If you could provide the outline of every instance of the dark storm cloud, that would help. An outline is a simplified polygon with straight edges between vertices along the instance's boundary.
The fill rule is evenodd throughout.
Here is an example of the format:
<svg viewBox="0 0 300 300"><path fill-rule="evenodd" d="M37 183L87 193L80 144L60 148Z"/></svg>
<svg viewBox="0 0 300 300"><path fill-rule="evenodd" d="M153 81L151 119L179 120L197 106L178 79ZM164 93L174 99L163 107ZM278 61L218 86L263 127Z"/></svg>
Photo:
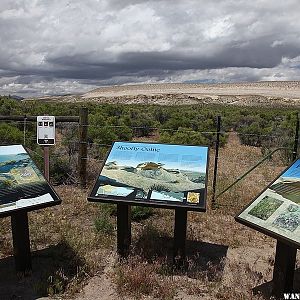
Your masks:
<svg viewBox="0 0 300 300"><path fill-rule="evenodd" d="M85 56L80 55L61 57L49 60L48 63L59 66L64 68L64 70L60 70L56 73L51 74L56 77L94 79L96 78L101 80L110 78L116 76L131 75L144 76L148 75L157 76L164 74L165 69L173 72L181 70L197 69L201 70L206 69L212 69L234 67L265 68L273 68L280 64L283 56L294 58L300 55L300 48L291 45L281 46L275 49L263 40L244 48L238 47L228 47L221 50L213 56L209 57L198 56L197 53L189 54L178 52L169 51L159 52L133 52L120 54L115 62L102 62L92 61Z"/></svg>
<svg viewBox="0 0 300 300"><path fill-rule="evenodd" d="M95 85L150 81L221 81L225 79L230 81L288 79L300 79L299 63L300 59L300 25L299 18L300 4L298 0L289 0L275 4L271 1L215 1L193 0L180 1L156 0L106 0L68 1L64 0L42 1L13 1L3 0L1 4L0 19L0 43L0 93L31 93L35 90L37 94L51 92L87 90Z"/></svg>

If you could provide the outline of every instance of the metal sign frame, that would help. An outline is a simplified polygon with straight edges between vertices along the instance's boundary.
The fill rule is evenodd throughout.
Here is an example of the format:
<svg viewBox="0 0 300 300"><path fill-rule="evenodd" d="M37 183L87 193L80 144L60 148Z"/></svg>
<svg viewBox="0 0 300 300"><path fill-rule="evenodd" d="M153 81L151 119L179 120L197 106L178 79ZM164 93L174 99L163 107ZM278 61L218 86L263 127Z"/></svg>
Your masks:
<svg viewBox="0 0 300 300"><path fill-rule="evenodd" d="M300 242L298 242L277 232L272 231L272 229L269 229L265 227L252 222L241 217L242 214L253 204L268 191L273 184L284 174L290 169L291 169L298 161L300 166L300 158L298 158L283 171L254 199L235 216L235 220L240 223L256 230L271 237L297 248L300 249ZM260 201L264 200L262 198ZM260 203L259 201L257 204Z"/></svg>
<svg viewBox="0 0 300 300"><path fill-rule="evenodd" d="M60 204L62 202L60 198L53 188L52 187L49 182L45 177L44 175L39 169L34 162L31 156L23 145L5 145L8 146L22 146L24 150L24 153L26 153L31 161L32 161L36 168L40 173L39 176L41 176L44 180L47 186L47 188L46 192L50 194L53 200L42 203L36 204L29 206L20 207L7 211L0 212L0 218L12 215L19 212L27 212L36 210L56 205ZM24 198L25 202L26 198Z"/></svg>
<svg viewBox="0 0 300 300"><path fill-rule="evenodd" d="M172 209L180 208L184 208L191 211L200 211L205 212L206 210L207 185L208 177L209 151L209 146L189 145L164 144L160 143L134 142L114 142L105 159L101 169L99 175L96 180L92 190L90 194L87 199L93 202L105 202L119 204L117 203L123 204L158 207ZM190 147L196 147L203 148L207 151L205 164L205 177L204 188L200 189L202 190L196 192L199 193L199 204L188 203L186 197L182 202L176 201L170 201L158 199L150 199L148 194L147 199L138 197L137 194L129 196L118 196L103 194L97 195L97 190L99 189L101 181L99 178L109 157L117 143L129 144L133 146L140 144L144 145L145 147L172 146L182 147L186 150Z"/></svg>

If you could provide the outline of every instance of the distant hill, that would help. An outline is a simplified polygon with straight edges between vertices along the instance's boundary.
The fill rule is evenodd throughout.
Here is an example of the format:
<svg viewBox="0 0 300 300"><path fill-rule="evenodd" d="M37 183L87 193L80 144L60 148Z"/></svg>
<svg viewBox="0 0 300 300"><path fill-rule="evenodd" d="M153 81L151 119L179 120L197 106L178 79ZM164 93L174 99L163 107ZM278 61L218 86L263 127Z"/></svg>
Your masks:
<svg viewBox="0 0 300 300"><path fill-rule="evenodd" d="M270 82L232 83L219 83L213 84L201 83L182 83L142 84L109 86L103 86L81 95L53 96L38 98L43 101L53 101L76 102L90 101L94 102L103 103L138 104L176 105L195 104L224 104L242 106L293 106L300 107L300 81L272 81Z"/></svg>
<svg viewBox="0 0 300 300"><path fill-rule="evenodd" d="M10 95L10 98L17 100L22 100L25 98L20 96L14 95Z"/></svg>

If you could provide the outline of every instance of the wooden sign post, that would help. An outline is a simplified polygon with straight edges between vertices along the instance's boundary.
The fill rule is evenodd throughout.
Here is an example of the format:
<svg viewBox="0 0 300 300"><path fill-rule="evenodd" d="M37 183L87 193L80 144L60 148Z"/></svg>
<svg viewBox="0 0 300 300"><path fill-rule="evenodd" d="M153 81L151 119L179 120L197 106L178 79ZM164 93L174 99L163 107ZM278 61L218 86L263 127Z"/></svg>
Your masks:
<svg viewBox="0 0 300 300"><path fill-rule="evenodd" d="M43 146L44 154L44 175L45 177L49 182L50 178L50 171L49 154L49 146Z"/></svg>

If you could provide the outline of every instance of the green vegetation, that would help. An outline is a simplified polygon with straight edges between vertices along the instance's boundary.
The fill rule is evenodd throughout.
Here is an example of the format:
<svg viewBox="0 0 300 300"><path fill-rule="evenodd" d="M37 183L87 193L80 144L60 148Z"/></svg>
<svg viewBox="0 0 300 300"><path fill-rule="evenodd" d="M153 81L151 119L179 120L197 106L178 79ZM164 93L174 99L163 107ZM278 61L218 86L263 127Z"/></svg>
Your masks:
<svg viewBox="0 0 300 300"><path fill-rule="evenodd" d="M216 128L215 120L217 115L222 115L222 131L234 130L238 132L244 144L255 146L262 146L266 140L264 135L289 136L293 135L296 119L295 110L288 108L268 108L238 107L222 105L192 105L182 106L132 105L84 103L89 110L89 138L91 142L102 144L109 144L115 140L130 140L134 138L152 136L158 130L159 135L158 139L165 142L212 144L215 138L214 132ZM23 101L13 100L6 97L0 97L0 115L34 115L49 114L57 116L62 115L78 115L79 108L83 103L63 103L36 101ZM6 140L15 140L19 142L22 138L23 124L13 123L9 125L2 123L9 135ZM70 130L58 124L63 134L69 140L77 136L76 130ZM35 123L28 122L26 129L27 137L35 137ZM6 126L11 126L16 129L12 133L11 128ZM222 141L224 145L226 140L224 135ZM36 141L30 141L31 145Z"/></svg>
<svg viewBox="0 0 300 300"><path fill-rule="evenodd" d="M4 144L14 144L22 143L23 141L23 133L17 128L11 125L4 123L0 124L0 129L1 143Z"/></svg>
<svg viewBox="0 0 300 300"><path fill-rule="evenodd" d="M128 141L142 138L167 143L214 145L216 137L216 116L221 115L222 122L221 146L226 144L229 131L237 131L242 144L259 147L264 155L273 147L285 147L292 148L296 121L296 110L291 108L271 108L243 107L220 105L207 105L203 104L180 106L138 105L102 104L89 102L85 103L69 103L65 102L59 103L34 100L22 101L15 100L5 97L0 97L0 115L37 115L46 114L58 116L63 115L78 115L80 106L84 105L89 109L88 141L90 145L89 150L89 157L97 159L104 159L109 146L114 140ZM60 183L70 176L74 177L75 162L74 158L78 149L78 132L76 124L64 124L58 122L57 126L63 148L60 149L52 159L53 166L51 171L55 172L55 182ZM23 143L24 127L23 122L0 122L1 143ZM36 145L36 124L32 122L26 122L26 146L37 153L37 156L43 156L40 147ZM292 159L290 150L283 159ZM66 167L67 163L71 164L73 159L72 171Z"/></svg>

